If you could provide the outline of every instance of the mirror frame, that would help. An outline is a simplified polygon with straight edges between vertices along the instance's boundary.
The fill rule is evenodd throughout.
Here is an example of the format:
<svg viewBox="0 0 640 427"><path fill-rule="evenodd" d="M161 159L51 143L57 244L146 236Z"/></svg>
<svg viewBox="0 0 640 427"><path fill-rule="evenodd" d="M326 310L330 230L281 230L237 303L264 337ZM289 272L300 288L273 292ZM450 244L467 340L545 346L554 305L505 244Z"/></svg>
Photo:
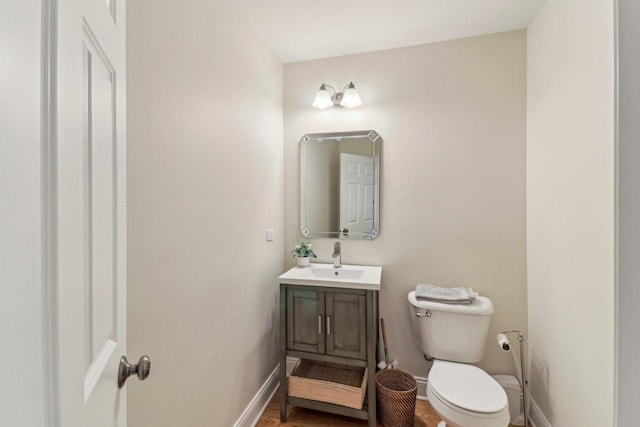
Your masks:
<svg viewBox="0 0 640 427"><path fill-rule="evenodd" d="M328 238L374 240L380 233L380 152L382 139L375 130L362 130L360 131L334 132L326 133L309 133L304 135L300 140L300 195L299 199L300 209L300 221L299 230L304 237L313 238ZM340 231L311 230L306 222L306 208L307 202L306 179L307 161L306 157L308 144L313 142L318 143L324 142L328 140L335 140L339 141L348 138L366 138L371 142L373 159L375 188L374 191L373 225L371 231L364 233L344 233Z"/></svg>

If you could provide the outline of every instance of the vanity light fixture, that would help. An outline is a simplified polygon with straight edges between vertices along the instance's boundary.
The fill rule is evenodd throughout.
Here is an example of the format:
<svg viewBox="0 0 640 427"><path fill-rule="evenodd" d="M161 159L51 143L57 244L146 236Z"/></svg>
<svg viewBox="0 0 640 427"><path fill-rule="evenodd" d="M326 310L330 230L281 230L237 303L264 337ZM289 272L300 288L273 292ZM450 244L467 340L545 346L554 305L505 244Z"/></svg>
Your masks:
<svg viewBox="0 0 640 427"><path fill-rule="evenodd" d="M342 92L337 92L334 87L323 83L316 93L312 106L319 109L325 109L335 106L349 108L355 108L362 105L362 101L357 90L352 82L351 82L345 86ZM332 90L333 94L332 95L328 88Z"/></svg>

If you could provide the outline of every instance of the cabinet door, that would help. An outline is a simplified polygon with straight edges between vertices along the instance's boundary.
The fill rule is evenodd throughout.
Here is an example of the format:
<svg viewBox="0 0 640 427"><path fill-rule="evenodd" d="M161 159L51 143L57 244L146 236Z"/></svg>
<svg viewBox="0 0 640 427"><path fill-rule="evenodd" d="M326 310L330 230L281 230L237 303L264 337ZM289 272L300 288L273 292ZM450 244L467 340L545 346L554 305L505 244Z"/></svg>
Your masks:
<svg viewBox="0 0 640 427"><path fill-rule="evenodd" d="M324 353L325 348L324 327L325 296L323 291L317 290L309 290L287 289L287 349L301 351L319 353Z"/></svg>
<svg viewBox="0 0 640 427"><path fill-rule="evenodd" d="M366 298L364 294L339 293L327 292L326 299L326 353L331 355L366 360Z"/></svg>

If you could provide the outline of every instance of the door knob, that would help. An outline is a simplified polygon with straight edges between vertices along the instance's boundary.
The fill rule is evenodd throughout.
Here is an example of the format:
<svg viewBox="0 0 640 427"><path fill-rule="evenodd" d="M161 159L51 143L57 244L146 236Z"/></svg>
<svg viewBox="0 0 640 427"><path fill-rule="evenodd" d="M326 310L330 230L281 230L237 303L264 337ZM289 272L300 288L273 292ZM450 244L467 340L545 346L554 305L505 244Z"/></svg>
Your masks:
<svg viewBox="0 0 640 427"><path fill-rule="evenodd" d="M140 381L145 380L149 376L151 364L151 361L149 357L145 355L139 358L138 364L132 364L127 360L126 356L123 355L120 360L119 366L118 377L118 388L122 388L129 376L136 374Z"/></svg>

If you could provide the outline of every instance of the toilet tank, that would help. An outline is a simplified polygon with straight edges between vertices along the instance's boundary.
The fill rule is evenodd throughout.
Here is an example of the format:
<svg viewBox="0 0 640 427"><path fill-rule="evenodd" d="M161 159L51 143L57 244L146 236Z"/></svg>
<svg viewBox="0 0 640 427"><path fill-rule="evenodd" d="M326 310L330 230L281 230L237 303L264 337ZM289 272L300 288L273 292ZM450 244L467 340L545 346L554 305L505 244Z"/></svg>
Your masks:
<svg viewBox="0 0 640 427"><path fill-rule="evenodd" d="M475 363L482 360L489 331L490 318L494 311L492 301L486 297L478 296L472 304L448 304L416 299L414 290L408 294L409 306L414 335L417 345L425 355L432 358L463 363Z"/></svg>

